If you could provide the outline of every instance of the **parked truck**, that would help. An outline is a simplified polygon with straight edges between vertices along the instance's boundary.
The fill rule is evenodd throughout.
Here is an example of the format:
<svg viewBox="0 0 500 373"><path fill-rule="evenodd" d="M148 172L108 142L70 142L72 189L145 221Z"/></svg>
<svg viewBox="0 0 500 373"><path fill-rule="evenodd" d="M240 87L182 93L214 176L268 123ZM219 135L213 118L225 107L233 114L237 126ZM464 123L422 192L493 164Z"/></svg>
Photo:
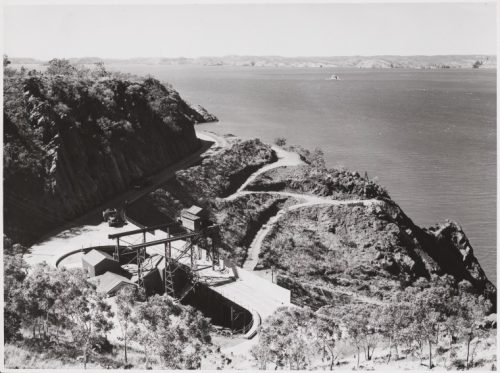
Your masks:
<svg viewBox="0 0 500 373"><path fill-rule="evenodd" d="M103 211L103 217L104 221L108 222L109 226L112 227L121 227L125 224L125 220L121 214L114 208L109 208Z"/></svg>

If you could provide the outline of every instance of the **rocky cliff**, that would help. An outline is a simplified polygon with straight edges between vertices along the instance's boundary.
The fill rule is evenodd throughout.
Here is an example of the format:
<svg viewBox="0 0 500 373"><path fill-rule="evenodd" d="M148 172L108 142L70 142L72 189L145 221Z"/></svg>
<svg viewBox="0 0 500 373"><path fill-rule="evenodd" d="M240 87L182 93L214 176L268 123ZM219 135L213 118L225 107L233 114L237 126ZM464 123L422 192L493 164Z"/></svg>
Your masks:
<svg viewBox="0 0 500 373"><path fill-rule="evenodd" d="M431 283L442 280L490 300L494 311L496 300L496 289L484 273L462 228L456 222L447 222L428 229L417 227L392 200L386 199L370 206L350 205L324 207L314 206L292 211L277 224L265 240L261 254L261 264L265 269L275 265L281 274L281 281L303 303L314 303L318 306L339 302L347 303L357 300L372 302L388 301L392 294L425 279Z"/></svg>
<svg viewBox="0 0 500 373"><path fill-rule="evenodd" d="M29 242L48 230L82 213L130 187L131 182L159 171L197 150L200 146L192 124L204 121L207 113L184 102L176 91L151 78L145 79L113 75L101 69L83 70L62 64L44 73L6 70L4 78L4 212L5 232L16 241Z"/></svg>
<svg viewBox="0 0 500 373"><path fill-rule="evenodd" d="M299 304L322 306L330 304L347 303L360 300L372 303L388 302L393 294L425 281L430 286L441 281L449 282L455 289L464 289L489 300L494 311L496 300L496 289L484 273L463 230L457 223L449 221L430 228L419 228L390 197L386 190L369 178L347 170L327 169L321 161L315 167L306 156L304 165L272 168L257 176L246 188L246 193L224 200L240 186L252 171L274 161L270 148L257 141L239 142L206 158L202 164L177 173L177 177L162 188L150 194L148 201L173 217L184 207L197 203L208 209L220 227L220 244L225 254L241 265L245 260L252 242L258 231L269 229L260 248L258 269L275 268L282 285L292 290L293 301ZM272 224L268 221L280 211L284 213ZM308 197L312 197L312 202L307 205Z"/></svg>

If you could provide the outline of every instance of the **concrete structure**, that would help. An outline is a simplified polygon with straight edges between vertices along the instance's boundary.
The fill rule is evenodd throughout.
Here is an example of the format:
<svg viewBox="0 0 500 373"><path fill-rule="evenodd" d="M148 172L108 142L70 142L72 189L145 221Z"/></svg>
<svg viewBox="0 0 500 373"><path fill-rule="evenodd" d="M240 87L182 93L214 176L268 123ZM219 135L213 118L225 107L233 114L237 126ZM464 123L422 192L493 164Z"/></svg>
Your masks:
<svg viewBox="0 0 500 373"><path fill-rule="evenodd" d="M112 256L104 252L94 249L89 252L82 257L82 265L85 272L86 270L90 277L93 277L101 275L109 271L113 272L118 273L122 272L120 265L118 261L114 260Z"/></svg>
<svg viewBox="0 0 500 373"><path fill-rule="evenodd" d="M257 333L260 322L273 314L275 310L281 307L286 307L291 306L291 295L290 290L283 288L244 269L238 268L238 280L215 286L210 286L211 289L229 300L251 312L252 316L252 324L249 330L245 334L245 338L252 338Z"/></svg>
<svg viewBox="0 0 500 373"><path fill-rule="evenodd" d="M102 275L95 277L90 278L88 281L95 285L98 293L105 294L109 296L114 296L122 288L126 286L136 286L133 282L128 279L127 278L112 272L107 272Z"/></svg>

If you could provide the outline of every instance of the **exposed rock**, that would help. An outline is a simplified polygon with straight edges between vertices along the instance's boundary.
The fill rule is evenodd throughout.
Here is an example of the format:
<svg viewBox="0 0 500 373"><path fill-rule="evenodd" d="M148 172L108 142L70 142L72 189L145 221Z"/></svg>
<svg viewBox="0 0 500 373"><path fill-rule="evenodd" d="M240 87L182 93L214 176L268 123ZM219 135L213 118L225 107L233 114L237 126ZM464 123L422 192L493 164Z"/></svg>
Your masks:
<svg viewBox="0 0 500 373"><path fill-rule="evenodd" d="M496 301L496 289L483 272L462 229L455 223L449 222L429 230L418 228L393 201L383 201L378 206L354 207L350 206L310 207L288 212L287 219L282 220L268 236L264 242L262 263L265 267L276 266L282 274L299 283L332 288L338 287L340 283L359 295L370 297L390 296L393 292L412 284L421 278L431 280L447 275L452 276L457 287L459 282L466 282L470 284L468 291L483 295L495 305ZM330 228L333 221L337 225L334 233Z"/></svg>
<svg viewBox="0 0 500 373"><path fill-rule="evenodd" d="M136 80L126 80L110 75L99 78L82 72L68 75L34 74L30 75L12 74L4 78L5 94L4 120L5 124L4 149L5 232L17 241L29 242L51 229L101 203L110 197L129 188L132 180L147 176L167 167L198 149L200 145L194 131L193 124L204 120L203 116L186 104L174 90L166 87L154 79Z"/></svg>
<svg viewBox="0 0 500 373"><path fill-rule="evenodd" d="M195 111L200 115L203 120L200 122L196 121L195 123L199 123L216 122L218 121L218 118L214 115L209 113L206 109L199 105L195 106L192 106Z"/></svg>

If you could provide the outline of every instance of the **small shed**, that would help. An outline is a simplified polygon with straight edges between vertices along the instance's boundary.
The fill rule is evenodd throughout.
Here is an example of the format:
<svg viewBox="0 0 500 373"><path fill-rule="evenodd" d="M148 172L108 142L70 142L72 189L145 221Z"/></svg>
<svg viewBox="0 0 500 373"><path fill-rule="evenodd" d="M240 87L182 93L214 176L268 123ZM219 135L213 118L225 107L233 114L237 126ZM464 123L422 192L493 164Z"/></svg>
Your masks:
<svg viewBox="0 0 500 373"><path fill-rule="evenodd" d="M94 249L86 253L82 258L82 264L84 271L88 272L89 276L93 277L101 275L109 271L118 273L122 271L118 261L114 259L111 255L99 250Z"/></svg>
<svg viewBox="0 0 500 373"><path fill-rule="evenodd" d="M201 229L202 224L206 217L205 211L201 207L193 205L188 209L184 209L181 213L181 222L183 226L188 229L193 231L197 231Z"/></svg>
<svg viewBox="0 0 500 373"><path fill-rule="evenodd" d="M112 272L107 272L102 275L89 279L89 281L95 285L98 293L107 294L105 295L111 296L115 295L119 290L125 286L138 286L127 278Z"/></svg>

